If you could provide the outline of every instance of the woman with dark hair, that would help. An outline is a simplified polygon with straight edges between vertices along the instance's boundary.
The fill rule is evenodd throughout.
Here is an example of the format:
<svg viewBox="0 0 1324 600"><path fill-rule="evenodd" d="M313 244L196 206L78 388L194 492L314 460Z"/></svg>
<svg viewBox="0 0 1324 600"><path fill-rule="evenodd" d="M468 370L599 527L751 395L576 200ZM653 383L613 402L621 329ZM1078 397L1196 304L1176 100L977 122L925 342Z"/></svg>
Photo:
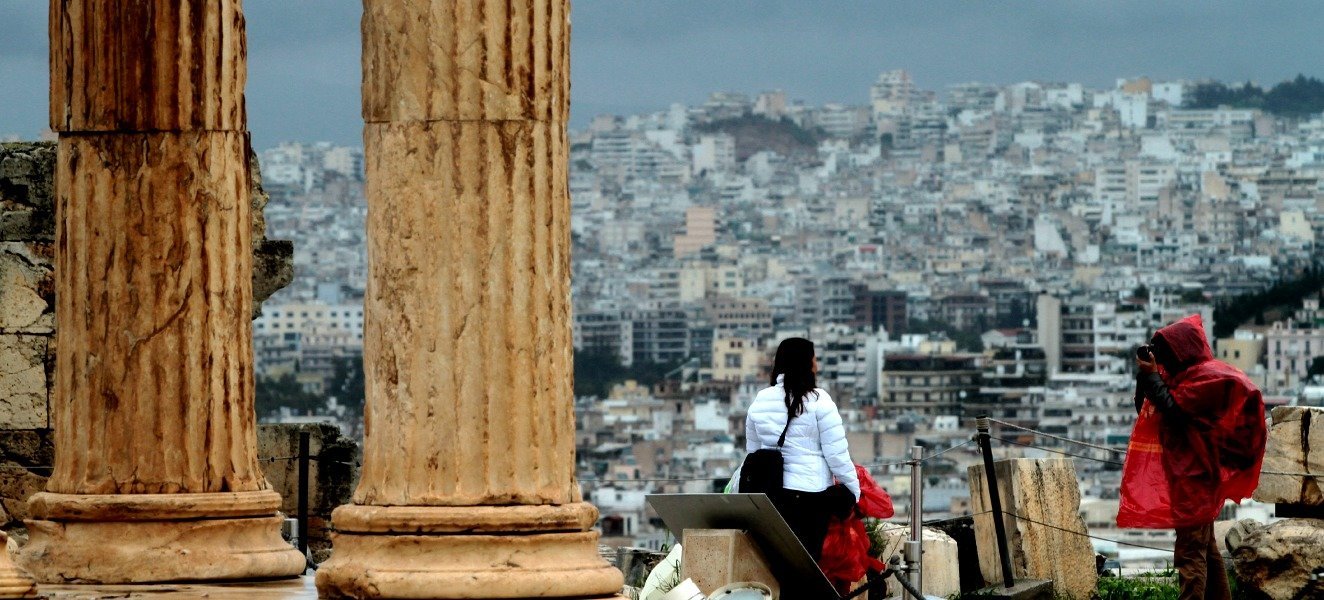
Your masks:
<svg viewBox="0 0 1324 600"><path fill-rule="evenodd" d="M785 440L780 449L783 457L783 492L772 497L773 502L815 560L819 560L830 514L842 506L848 510L860 497L860 484L848 450L844 428L838 409L826 391L816 386L818 364L812 341L801 338L787 338L777 348L769 387L759 391L749 408L746 421L746 452L776 448L785 431Z"/></svg>

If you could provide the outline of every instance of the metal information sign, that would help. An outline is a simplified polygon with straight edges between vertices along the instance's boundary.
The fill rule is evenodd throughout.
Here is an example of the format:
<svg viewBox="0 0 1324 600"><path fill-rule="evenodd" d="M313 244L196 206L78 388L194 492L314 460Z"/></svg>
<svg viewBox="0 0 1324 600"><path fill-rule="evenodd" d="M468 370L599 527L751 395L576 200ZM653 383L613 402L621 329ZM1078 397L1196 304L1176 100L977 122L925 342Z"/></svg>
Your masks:
<svg viewBox="0 0 1324 600"><path fill-rule="evenodd" d="M835 599L840 597L776 508L765 494L665 494L647 495L646 499L676 538L683 539L684 529L736 529L748 532L768 561L781 586L783 598L818 599Z"/></svg>

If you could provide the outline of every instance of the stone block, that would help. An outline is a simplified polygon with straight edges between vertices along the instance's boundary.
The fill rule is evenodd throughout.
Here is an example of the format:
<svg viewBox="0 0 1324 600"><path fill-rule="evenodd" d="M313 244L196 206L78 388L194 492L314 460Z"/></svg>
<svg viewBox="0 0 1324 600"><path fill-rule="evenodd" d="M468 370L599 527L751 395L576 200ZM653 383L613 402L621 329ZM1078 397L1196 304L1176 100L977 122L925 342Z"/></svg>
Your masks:
<svg viewBox="0 0 1324 600"><path fill-rule="evenodd" d="M330 554L330 514L336 507L348 503L358 476L359 448L354 441L343 436L336 426L323 424L263 424L258 426L257 436L258 452L267 480L282 499L280 510L288 517L296 517L298 502L298 461L300 432L310 432L310 456L315 457L309 463L309 548L315 561L325 560Z"/></svg>
<svg viewBox="0 0 1324 600"><path fill-rule="evenodd" d="M1096 587L1095 553L1087 536L1088 531L1079 514L1080 500L1079 486L1073 462L1069 459L1009 459L995 462L1004 522L1015 579L1034 579L1053 580L1054 594L1078 600L1090 599ZM971 499L979 550L981 571L985 580L994 582L1003 580L992 514L980 514L991 509L983 465L975 465L968 470Z"/></svg>
<svg viewBox="0 0 1324 600"><path fill-rule="evenodd" d="M1241 520L1229 533L1226 541L1231 551L1233 568L1242 587L1256 591L1273 600L1289 600L1324 597L1324 582L1311 582L1311 572L1324 566L1324 519L1286 519L1267 526L1248 520Z"/></svg>
<svg viewBox="0 0 1324 600"><path fill-rule="evenodd" d="M775 597L780 593L780 586L764 556L747 534L740 530L699 530L687 529L683 534L682 574L694 582L704 594L709 594L730 583L748 581L763 583L773 589Z"/></svg>
<svg viewBox="0 0 1324 600"><path fill-rule="evenodd" d="M26 143L0 143L0 241L52 241L54 237L54 193L55 145L48 142Z"/></svg>
<svg viewBox="0 0 1324 600"><path fill-rule="evenodd" d="M48 427L48 349L49 337L44 335L0 334L0 429L38 429Z"/></svg>
<svg viewBox="0 0 1324 600"><path fill-rule="evenodd" d="M1262 473L1258 487L1253 496L1255 500L1268 503L1301 504L1309 506L1324 506L1324 408L1292 406L1274 408L1262 470L1284 473L1317 474L1311 477Z"/></svg>
<svg viewBox="0 0 1324 600"><path fill-rule="evenodd" d="M933 526L956 541L958 549L958 559L960 566L960 581L963 593L982 589L985 585L979 562L979 555L973 517L969 516L941 521Z"/></svg>
<svg viewBox="0 0 1324 600"><path fill-rule="evenodd" d="M11 333L54 334L54 273L53 269L54 247L50 242L0 242L0 332Z"/></svg>
<svg viewBox="0 0 1324 600"><path fill-rule="evenodd" d="M990 600L1054 600L1055 594L1052 582L1041 580L1017 580L1010 589L1000 584L984 588L971 596Z"/></svg>
<svg viewBox="0 0 1324 600"><path fill-rule="evenodd" d="M936 529L925 527L922 531L922 591L927 595L946 597L962 592L957 542L945 533ZM886 541L881 555L884 561L896 554L903 554L903 543L910 538L910 528L905 526L885 524L882 531Z"/></svg>

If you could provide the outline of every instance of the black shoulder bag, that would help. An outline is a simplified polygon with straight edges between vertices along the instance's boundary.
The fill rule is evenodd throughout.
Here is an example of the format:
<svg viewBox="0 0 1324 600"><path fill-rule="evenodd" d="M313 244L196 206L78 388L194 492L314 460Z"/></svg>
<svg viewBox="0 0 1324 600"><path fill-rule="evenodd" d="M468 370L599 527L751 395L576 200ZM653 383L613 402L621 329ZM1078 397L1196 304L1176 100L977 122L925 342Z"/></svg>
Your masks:
<svg viewBox="0 0 1324 600"><path fill-rule="evenodd" d="M738 489L739 493L763 493L770 496L780 493L783 489L784 460L781 451L793 416L788 409L787 422L779 438L776 449L761 449L748 454L742 466Z"/></svg>

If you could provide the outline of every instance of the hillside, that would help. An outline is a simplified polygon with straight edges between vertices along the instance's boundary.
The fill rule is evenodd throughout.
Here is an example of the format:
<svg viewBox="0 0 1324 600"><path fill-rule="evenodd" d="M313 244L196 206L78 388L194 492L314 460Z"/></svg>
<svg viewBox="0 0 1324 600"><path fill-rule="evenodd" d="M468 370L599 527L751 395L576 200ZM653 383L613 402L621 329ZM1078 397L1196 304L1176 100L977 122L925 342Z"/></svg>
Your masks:
<svg viewBox="0 0 1324 600"><path fill-rule="evenodd" d="M742 162L759 151L769 150L786 157L805 157L814 155L819 141L824 137L821 132L805 130L788 119L772 120L761 116L747 115L742 117L720 120L702 124L695 126L696 131L703 133L725 133L733 136L735 140L737 160Z"/></svg>

